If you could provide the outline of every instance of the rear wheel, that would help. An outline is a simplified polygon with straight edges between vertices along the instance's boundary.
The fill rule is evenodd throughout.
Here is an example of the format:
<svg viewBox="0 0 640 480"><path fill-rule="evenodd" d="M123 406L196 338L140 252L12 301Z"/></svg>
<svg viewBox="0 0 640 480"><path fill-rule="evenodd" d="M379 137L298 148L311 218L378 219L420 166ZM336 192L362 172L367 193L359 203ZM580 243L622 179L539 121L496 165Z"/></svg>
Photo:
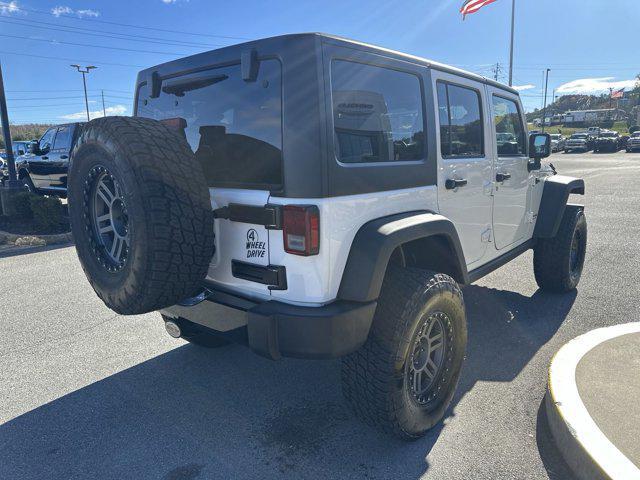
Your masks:
<svg viewBox="0 0 640 480"><path fill-rule="evenodd" d="M580 280L585 258L587 238L587 225L584 211L580 208L573 208L567 207L564 214L558 231L555 237L548 239L539 239L534 251L534 273L538 286L542 289L558 293L568 292L576 288Z"/></svg>
<svg viewBox="0 0 640 480"><path fill-rule="evenodd" d="M386 275L368 339L361 349L343 359L342 372L343 393L357 415L366 422L406 439L417 439L442 419L453 397L458 381L465 352L467 336L465 309L461 291L455 281L447 275L421 270L390 266Z"/></svg>

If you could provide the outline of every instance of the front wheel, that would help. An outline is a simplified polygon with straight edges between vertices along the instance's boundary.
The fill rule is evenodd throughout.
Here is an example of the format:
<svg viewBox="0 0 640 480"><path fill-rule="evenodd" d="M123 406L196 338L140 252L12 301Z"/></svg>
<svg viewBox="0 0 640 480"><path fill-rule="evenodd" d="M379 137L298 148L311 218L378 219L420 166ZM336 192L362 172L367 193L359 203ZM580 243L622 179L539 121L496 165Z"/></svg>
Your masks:
<svg viewBox="0 0 640 480"><path fill-rule="evenodd" d="M30 193L36 193L36 189L33 183L28 174L25 174L20 180L22 183L24 190Z"/></svg>
<svg viewBox="0 0 640 480"><path fill-rule="evenodd" d="M559 293L571 291L578 285L583 268L586 253L587 233L587 224L583 209L567 206L558 231L555 237L547 239L539 239L534 251L534 272L537 284L541 289Z"/></svg>
<svg viewBox="0 0 640 480"><path fill-rule="evenodd" d="M423 435L443 418L454 394L459 378L467 341L466 316L462 293L455 281L447 275L415 269L390 266L385 278L368 339L361 349L343 359L342 368L343 393L358 417L370 424L408 440L415 439Z"/></svg>

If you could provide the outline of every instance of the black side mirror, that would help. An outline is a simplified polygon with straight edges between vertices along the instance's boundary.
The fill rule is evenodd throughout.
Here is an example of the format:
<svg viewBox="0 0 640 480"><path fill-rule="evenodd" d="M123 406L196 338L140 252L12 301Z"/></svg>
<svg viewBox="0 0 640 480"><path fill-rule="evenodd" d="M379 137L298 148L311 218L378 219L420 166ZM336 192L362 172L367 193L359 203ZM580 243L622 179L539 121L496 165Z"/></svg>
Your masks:
<svg viewBox="0 0 640 480"><path fill-rule="evenodd" d="M551 138L549 134L545 133L536 133L529 136L529 157L534 161L529 161L528 166L529 171L541 169L541 159L546 158L551 154Z"/></svg>

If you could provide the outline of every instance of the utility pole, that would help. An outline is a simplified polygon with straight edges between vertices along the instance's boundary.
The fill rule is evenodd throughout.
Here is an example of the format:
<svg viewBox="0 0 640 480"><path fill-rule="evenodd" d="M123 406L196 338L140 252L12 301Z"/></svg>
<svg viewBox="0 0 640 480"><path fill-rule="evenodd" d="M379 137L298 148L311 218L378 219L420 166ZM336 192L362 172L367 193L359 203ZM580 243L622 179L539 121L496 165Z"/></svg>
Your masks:
<svg viewBox="0 0 640 480"><path fill-rule="evenodd" d="M542 132L543 134L545 130L546 116L546 105L547 97L548 83L548 79L550 70L548 67L546 70L546 78L545 85L543 110L542 123Z"/></svg>
<svg viewBox="0 0 640 480"><path fill-rule="evenodd" d="M90 121L90 117L89 113L87 93L86 80L86 74L88 74L90 70L98 68L94 66L87 66L83 68L79 65L75 65L69 65L76 68L78 72L82 74L84 90L85 102L87 121Z"/></svg>
<svg viewBox="0 0 640 480"><path fill-rule="evenodd" d="M106 111L104 97L104 90L101 90L102 101L103 111L103 116L106 117Z"/></svg>
<svg viewBox="0 0 640 480"><path fill-rule="evenodd" d="M511 28L510 51L509 75L509 86L513 86L513 67L514 45L514 38L515 16L515 0L512 0Z"/></svg>
<svg viewBox="0 0 640 480"><path fill-rule="evenodd" d="M495 81L498 81L501 68L500 64L498 61L492 69L493 74L494 72L494 77Z"/></svg>
<svg viewBox="0 0 640 480"><path fill-rule="evenodd" d="M0 205L2 208L2 213L6 215L15 215L17 212L15 206L14 198L22 189L17 179L15 165L15 160L13 152L8 114L2 73L2 69L0 64L0 114L6 153L9 178L0 189Z"/></svg>

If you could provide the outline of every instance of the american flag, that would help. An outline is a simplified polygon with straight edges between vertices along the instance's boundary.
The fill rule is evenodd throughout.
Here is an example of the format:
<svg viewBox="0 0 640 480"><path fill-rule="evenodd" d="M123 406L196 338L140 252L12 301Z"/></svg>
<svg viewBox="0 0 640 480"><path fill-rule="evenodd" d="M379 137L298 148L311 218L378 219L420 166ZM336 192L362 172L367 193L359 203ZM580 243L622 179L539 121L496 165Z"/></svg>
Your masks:
<svg viewBox="0 0 640 480"><path fill-rule="evenodd" d="M614 99L623 98L624 96L624 92L625 88L624 88L614 91L611 92L611 98Z"/></svg>
<svg viewBox="0 0 640 480"><path fill-rule="evenodd" d="M460 10L463 15L463 21L467 14L474 13L484 6L494 2L495 0L465 0Z"/></svg>

